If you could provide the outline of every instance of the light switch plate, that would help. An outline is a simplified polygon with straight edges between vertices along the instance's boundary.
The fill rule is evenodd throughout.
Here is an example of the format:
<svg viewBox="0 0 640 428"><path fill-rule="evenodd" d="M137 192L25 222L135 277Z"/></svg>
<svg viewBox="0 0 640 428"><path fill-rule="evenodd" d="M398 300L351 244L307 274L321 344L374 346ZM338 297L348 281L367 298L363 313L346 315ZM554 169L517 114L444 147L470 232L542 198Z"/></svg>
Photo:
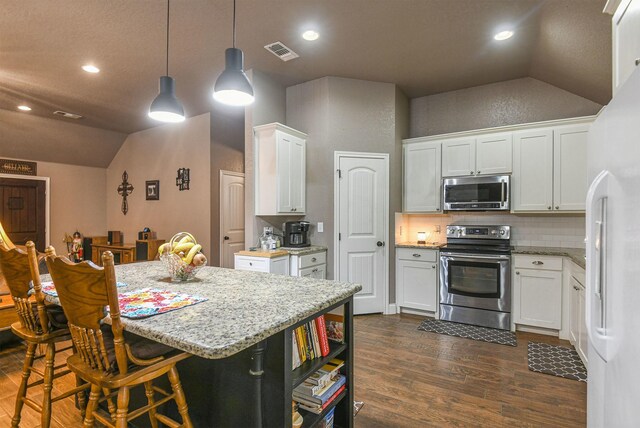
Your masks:
<svg viewBox="0 0 640 428"><path fill-rule="evenodd" d="M317 231L318 233L322 233L323 231L323 222L318 222L317 225Z"/></svg>

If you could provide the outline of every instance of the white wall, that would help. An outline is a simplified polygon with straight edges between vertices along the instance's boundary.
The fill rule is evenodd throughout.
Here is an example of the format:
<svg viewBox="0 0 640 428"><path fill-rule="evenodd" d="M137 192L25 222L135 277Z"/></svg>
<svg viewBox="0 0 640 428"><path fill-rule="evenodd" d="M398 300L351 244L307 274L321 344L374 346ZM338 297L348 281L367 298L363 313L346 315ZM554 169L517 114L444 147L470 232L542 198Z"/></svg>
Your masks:
<svg viewBox="0 0 640 428"><path fill-rule="evenodd" d="M203 246L203 251L209 258L211 253L211 217L210 114L206 113L177 124L168 124L129 135L107 169L106 191L107 213L106 229L123 231L125 243L133 243L137 238L137 232L148 226L158 234L158 238L169 240L176 232L185 231L192 233ZM121 211L122 198L117 194L117 189L122 180L121 176L126 169L129 176L129 182L135 187L133 192L128 198L129 210L126 216ZM191 180L189 191L179 191L175 183L178 168L190 168ZM145 196L145 184L146 180L160 180L160 201L146 201Z"/></svg>

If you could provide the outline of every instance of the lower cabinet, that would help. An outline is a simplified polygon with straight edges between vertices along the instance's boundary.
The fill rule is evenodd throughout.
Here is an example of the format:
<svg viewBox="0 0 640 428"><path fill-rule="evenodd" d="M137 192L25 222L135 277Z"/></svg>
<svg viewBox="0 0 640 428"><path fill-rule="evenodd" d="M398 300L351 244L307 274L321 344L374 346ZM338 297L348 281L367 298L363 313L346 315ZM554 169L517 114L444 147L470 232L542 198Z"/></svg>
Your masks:
<svg viewBox="0 0 640 428"><path fill-rule="evenodd" d="M258 272L271 273L283 275L289 275L289 255L271 258L265 257L248 256L236 254L234 257L234 268L238 270L242 270Z"/></svg>
<svg viewBox="0 0 640 428"><path fill-rule="evenodd" d="M514 258L513 293L513 314L515 324L559 330L562 326L562 284L563 280L562 269L562 257L534 256L516 256Z"/></svg>
<svg viewBox="0 0 640 428"><path fill-rule="evenodd" d="M587 359L588 340L586 328L585 297L584 274L584 270L572 264L572 271L570 277L570 293L571 298L570 306L571 310L570 327L570 341L574 346L577 352L585 365L587 365L588 357Z"/></svg>
<svg viewBox="0 0 640 428"><path fill-rule="evenodd" d="M437 261L438 255L438 250L430 250L407 248L398 248L396 252L396 275L397 305L400 309L405 308L433 312L437 312L438 302L438 265Z"/></svg>
<svg viewBox="0 0 640 428"><path fill-rule="evenodd" d="M306 277L317 279L326 279L326 250L316 252L302 255L290 255L290 266L289 270L291 276Z"/></svg>

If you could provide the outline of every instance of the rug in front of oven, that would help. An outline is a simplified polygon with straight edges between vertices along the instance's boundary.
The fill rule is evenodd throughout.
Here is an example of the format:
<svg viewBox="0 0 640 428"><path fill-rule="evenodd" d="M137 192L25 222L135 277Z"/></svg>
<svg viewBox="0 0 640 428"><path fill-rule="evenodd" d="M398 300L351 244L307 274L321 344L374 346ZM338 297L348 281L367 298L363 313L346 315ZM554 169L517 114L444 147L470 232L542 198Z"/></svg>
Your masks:
<svg viewBox="0 0 640 428"><path fill-rule="evenodd" d="M575 349L567 347L547 344L543 343L528 342L528 366L529 370L583 382L587 382L587 371Z"/></svg>
<svg viewBox="0 0 640 428"><path fill-rule="evenodd" d="M475 340L504 345L513 346L517 346L516 335L510 331L470 325L440 320L427 319L422 321L418 328L420 330Z"/></svg>

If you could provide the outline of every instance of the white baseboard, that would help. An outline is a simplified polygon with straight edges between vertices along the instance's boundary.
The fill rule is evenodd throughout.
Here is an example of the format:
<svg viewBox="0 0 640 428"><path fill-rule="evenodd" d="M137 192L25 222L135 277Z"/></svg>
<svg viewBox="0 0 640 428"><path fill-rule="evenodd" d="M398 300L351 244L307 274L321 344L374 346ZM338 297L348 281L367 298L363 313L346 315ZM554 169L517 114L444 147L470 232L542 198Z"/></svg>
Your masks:
<svg viewBox="0 0 640 428"><path fill-rule="evenodd" d="M521 331L526 332L538 334L551 336L558 337L559 335L559 331L557 330L543 328L527 326L517 325L516 326L517 331Z"/></svg>
<svg viewBox="0 0 640 428"><path fill-rule="evenodd" d="M424 316L429 317L438 318L436 313L430 311L426 311L420 310L401 307L398 307L398 313L404 313L414 315Z"/></svg>

